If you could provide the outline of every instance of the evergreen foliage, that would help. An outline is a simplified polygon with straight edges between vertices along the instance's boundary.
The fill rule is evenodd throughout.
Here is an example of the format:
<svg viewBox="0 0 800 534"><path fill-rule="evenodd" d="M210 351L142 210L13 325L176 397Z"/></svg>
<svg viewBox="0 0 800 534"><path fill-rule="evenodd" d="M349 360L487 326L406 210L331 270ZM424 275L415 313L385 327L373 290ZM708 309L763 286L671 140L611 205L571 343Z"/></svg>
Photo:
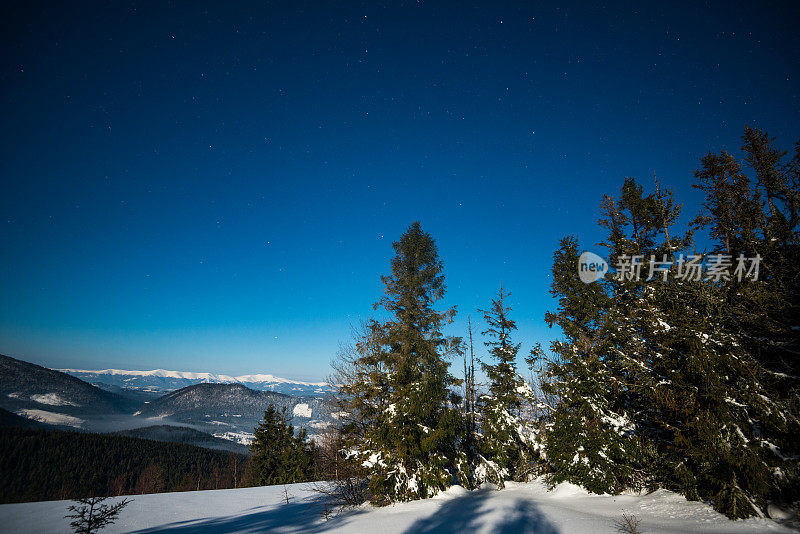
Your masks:
<svg viewBox="0 0 800 534"><path fill-rule="evenodd" d="M71 499L88 497L94 495L128 495L138 493L137 488L157 487L159 491L182 491L200 489L220 489L241 486L240 473L247 458L237 454L201 448L186 444L169 443L122 436L65 431L12 428L0 428L0 503Z"/></svg>
<svg viewBox="0 0 800 534"><path fill-rule="evenodd" d="M277 410L273 405L269 405L263 419L255 430L254 437L250 447L252 468L251 475L251 483L256 486L302 482L308 480L313 468L312 460L313 452L311 443L307 441L306 429L301 429L296 435L286 408Z"/></svg>
<svg viewBox="0 0 800 534"><path fill-rule="evenodd" d="M524 480L529 472L534 453L531 443L535 435L524 409L532 402L532 390L517 371L516 360L521 344L512 342L512 333L518 327L510 317L511 308L505 304L510 294L501 287L496 298L492 300L490 310L481 310L488 327L482 334L488 338L485 344L494 363L480 362L490 382L488 394L481 396L481 414L480 423L482 436L480 442L481 459L484 466L480 471L492 476L487 480L502 487L506 479Z"/></svg>
<svg viewBox="0 0 800 534"><path fill-rule="evenodd" d="M798 497L798 374L798 206L798 154L786 163L765 132L748 128L743 137L746 164L755 172L756 182L750 180L737 160L726 152L704 156L695 177L706 198L691 230L679 235L672 229L682 209L659 183L649 196L634 179L626 179L618 199L604 197L601 207L611 266L623 255L640 257L641 277L623 276L620 264L615 277L584 285L576 275L579 246L575 238L565 238L554 257L552 294L559 299L558 311L546 315L548 324L561 326L565 339L553 343L555 358L548 367L545 388L560 398L546 435L547 456L554 469L552 481L569 480L596 492L614 492L643 484L677 490L691 499L705 499L733 519L755 515L771 500L793 501ZM687 255L693 254L693 232L706 228L717 247L711 252L731 264L730 275L692 275ZM734 275L738 258L761 258L761 269L758 281ZM648 272L648 259L671 262L667 272Z"/></svg>
<svg viewBox="0 0 800 534"><path fill-rule="evenodd" d="M446 293L443 271L434 240L415 221L393 246L395 254L391 261L391 274L382 277L386 292L375 306L388 312L390 318L383 322L371 321L359 357L353 360L354 372L362 382L346 384L342 394L351 409L359 411L345 430L352 448L349 452L353 459L369 471L369 487L372 500L378 504L422 498L431 496L452 484L457 462L464 455L459 449L464 427L463 417L456 407L461 401L451 389L457 382L449 372L447 359L457 351L461 340L444 336L441 328L455 316L455 308L439 311L433 307Z"/></svg>
<svg viewBox="0 0 800 534"><path fill-rule="evenodd" d="M550 357L537 344L525 360L541 381L537 395L517 372L516 361L521 345L512 339L515 328L503 288L484 314L489 359L479 362L490 383L482 396L476 388L471 320L468 324L469 346L441 333L456 311L434 308L445 292L443 271L433 240L415 222L395 244L390 275L381 278L387 290L376 306L389 314L389 319L366 321L334 365L339 392L334 401L341 422L335 442L343 456L332 455L337 470L344 461L347 488L368 488L369 499L378 504L428 497L455 482L471 489L486 481L501 485L508 479L525 480L537 463L545 462L550 484L570 481L597 493L618 493L623 490L665 487L693 499L705 499L733 519L758 514L772 501L792 502L800 498L800 379L800 316L800 142L788 160L765 132L747 127L743 136L744 164L755 174L752 180L737 159L725 152L702 157L694 186L705 194L701 211L682 232L676 229L683 208L657 180L651 193L631 177L624 180L618 197L603 196L600 207L611 274L595 283L582 283L577 270L581 248L577 237L564 237L553 257L551 292L557 308L544 316L547 324L560 330L563 336L552 343ZM453 391L459 382L448 371L449 356L464 356L463 400ZM705 256L696 252L695 234L706 230L714 248ZM759 279L752 279L753 258L760 262ZM744 261L752 263L744 277Z"/></svg>
<svg viewBox="0 0 800 534"><path fill-rule="evenodd" d="M556 397L559 403L545 434L545 448L548 462L553 470L549 477L551 483L566 481L576 483L595 493L613 493L623 489L632 472L625 455L632 447L628 434L629 424L626 414L615 411L612 374L609 364L609 344L602 327L606 320L610 299L600 284L585 284L576 276L580 245L575 237L567 237L561 240L560 247L554 254L553 275L551 294L558 299L558 311L545 315L548 325L559 325L566 339L552 342L551 350L556 357L546 369L543 391Z"/></svg>
<svg viewBox="0 0 800 534"><path fill-rule="evenodd" d="M67 509L72 513L65 516L65 518L73 519L70 526L76 534L91 534L97 532L106 526L114 523L120 513L131 501L127 499L123 499L111 505L104 503L109 497L88 497L77 500L78 505L72 505Z"/></svg>

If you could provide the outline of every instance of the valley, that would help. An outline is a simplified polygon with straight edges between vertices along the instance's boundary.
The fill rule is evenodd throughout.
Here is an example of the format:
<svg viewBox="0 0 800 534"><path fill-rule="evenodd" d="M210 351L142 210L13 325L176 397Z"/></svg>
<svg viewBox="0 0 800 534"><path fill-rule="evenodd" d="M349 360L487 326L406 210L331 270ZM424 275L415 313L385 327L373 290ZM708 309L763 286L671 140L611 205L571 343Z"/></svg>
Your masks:
<svg viewBox="0 0 800 534"><path fill-rule="evenodd" d="M172 371L74 370L53 370L0 354L0 408L21 418L14 426L23 420L44 428L118 434L167 442L188 443L207 448L246 452L255 428L269 405L286 410L295 429L305 428L312 439L332 423L333 418L324 398L330 390L329 384L294 381L264 374L235 377L202 373Z"/></svg>

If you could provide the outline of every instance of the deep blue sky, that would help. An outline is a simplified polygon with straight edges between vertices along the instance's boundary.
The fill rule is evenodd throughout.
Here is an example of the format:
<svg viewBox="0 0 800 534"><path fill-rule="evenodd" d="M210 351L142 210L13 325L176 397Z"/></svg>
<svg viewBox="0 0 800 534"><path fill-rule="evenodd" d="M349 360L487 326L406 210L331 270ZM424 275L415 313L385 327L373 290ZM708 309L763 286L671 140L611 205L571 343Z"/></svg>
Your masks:
<svg viewBox="0 0 800 534"><path fill-rule="evenodd" d="M560 236L577 232L588 249L602 237L596 225L601 194L617 192L625 175L651 184L654 171L685 204L688 219L700 200L689 184L700 157L708 151L738 150L744 124L763 126L788 149L800 134L798 4L718 3L689 8L663 3L647 8L608 4L604 7L452 3L275 3L129 2L44 4L20 2L2 7L2 144L0 148L0 352L52 367L160 368L231 373L269 372L295 378L323 379L339 342L348 339L350 324L369 314L382 289L378 276L387 272L392 243L415 218L437 239L449 286L445 305L458 304L459 319L450 332L462 334L466 315L486 305L501 282L510 290L524 352L537 340L547 344L554 334L544 324L551 257Z"/></svg>

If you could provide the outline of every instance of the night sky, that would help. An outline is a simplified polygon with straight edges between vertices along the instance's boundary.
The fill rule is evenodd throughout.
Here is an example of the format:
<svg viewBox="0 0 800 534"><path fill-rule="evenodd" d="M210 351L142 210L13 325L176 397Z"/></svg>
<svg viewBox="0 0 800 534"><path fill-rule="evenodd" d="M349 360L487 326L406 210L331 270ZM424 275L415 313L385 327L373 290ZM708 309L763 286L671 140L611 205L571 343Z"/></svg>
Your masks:
<svg viewBox="0 0 800 534"><path fill-rule="evenodd" d="M543 314L554 305L548 293L551 256L561 236L577 233L585 247L599 252L598 204L603 193L616 193L627 175L651 186L654 172L685 205L684 224L697 211L700 198L690 185L700 157L708 151L738 150L745 124L766 128L788 150L800 135L800 53L798 3L677 5L529 6L461 3L243 3L161 2L59 3L15 2L2 7L0 202L0 353L53 367L193 370L234 374L265 372L293 378L323 379L339 342L348 340L350 325L369 315L383 288L378 277L388 271L392 243L414 219L437 240L449 288L443 305L459 305L459 317L448 333L463 334L467 313L475 319L501 284L510 289L524 354L535 340L547 345L556 334L544 325Z"/></svg>

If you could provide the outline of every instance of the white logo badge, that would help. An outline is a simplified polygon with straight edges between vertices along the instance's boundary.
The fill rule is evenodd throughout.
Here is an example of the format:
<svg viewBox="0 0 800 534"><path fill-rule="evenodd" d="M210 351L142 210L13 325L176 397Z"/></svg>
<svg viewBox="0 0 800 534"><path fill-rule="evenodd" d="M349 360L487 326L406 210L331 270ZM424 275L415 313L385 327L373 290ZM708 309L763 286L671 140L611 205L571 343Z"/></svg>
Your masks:
<svg viewBox="0 0 800 534"><path fill-rule="evenodd" d="M580 280L587 284L594 282L604 277L609 268L607 262L601 257L591 252L586 251L581 254L578 260L578 272Z"/></svg>

